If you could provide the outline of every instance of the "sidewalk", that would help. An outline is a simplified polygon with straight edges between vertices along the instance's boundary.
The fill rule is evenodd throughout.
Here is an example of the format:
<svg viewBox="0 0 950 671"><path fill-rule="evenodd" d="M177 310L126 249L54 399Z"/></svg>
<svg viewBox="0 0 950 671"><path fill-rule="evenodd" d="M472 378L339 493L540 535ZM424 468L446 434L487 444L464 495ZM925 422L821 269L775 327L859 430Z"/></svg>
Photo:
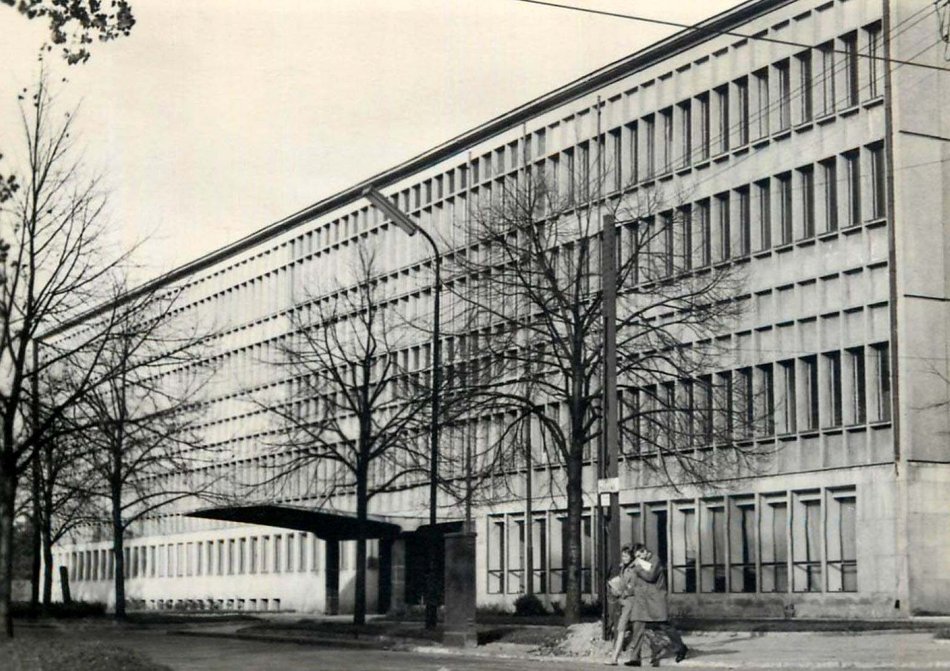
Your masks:
<svg viewBox="0 0 950 671"><path fill-rule="evenodd" d="M283 616L250 626L246 623L199 624L169 630L169 634L235 638L247 640L290 642L321 646L403 650L421 653L530 660L554 664L606 661L611 644L600 639L599 623L585 623L568 628L539 625L479 625L479 639L486 642L474 648L460 649L445 647L438 643L436 634L424 630L418 622L372 622L364 627L355 627L342 620L305 620ZM794 668L861 669L925 668L950 669L950 639L941 639L935 631L910 631L879 630L862 632L826 631L777 632L773 631L691 631L683 637L692 650L687 658L677 666L669 655L661 665L682 668L787 669ZM941 625L937 620L931 628Z"/></svg>

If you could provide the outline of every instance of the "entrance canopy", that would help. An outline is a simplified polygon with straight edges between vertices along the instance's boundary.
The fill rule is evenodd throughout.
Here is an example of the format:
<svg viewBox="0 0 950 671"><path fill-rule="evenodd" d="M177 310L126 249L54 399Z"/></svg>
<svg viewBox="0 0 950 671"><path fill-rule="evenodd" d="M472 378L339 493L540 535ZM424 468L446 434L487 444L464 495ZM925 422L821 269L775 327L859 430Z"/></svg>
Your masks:
<svg viewBox="0 0 950 671"><path fill-rule="evenodd" d="M358 538L357 519L355 514L268 504L259 505L230 506L202 509L186 514L193 517L292 529L311 533L325 540L352 540ZM401 525L388 521L380 516L369 516L364 523L364 537L369 538L394 538L403 530Z"/></svg>

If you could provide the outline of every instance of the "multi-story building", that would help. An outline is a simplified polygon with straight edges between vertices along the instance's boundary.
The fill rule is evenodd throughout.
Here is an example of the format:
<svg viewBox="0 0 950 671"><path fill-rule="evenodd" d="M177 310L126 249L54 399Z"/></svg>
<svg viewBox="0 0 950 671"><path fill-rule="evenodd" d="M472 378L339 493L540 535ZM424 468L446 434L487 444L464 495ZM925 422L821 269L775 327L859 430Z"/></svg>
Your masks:
<svg viewBox="0 0 950 671"><path fill-rule="evenodd" d="M261 449L270 426L266 412L248 400L255 391L285 383L267 364L288 328L288 317L319 277L337 276L351 265L358 240L369 240L384 250L377 273L397 310L423 315L429 310L432 261L428 246L396 229L360 195L372 183L418 220L449 251L466 243L466 219L477 200L529 166L573 174L601 159L614 189L688 194L691 236L676 236L677 254L695 268L742 265L746 285L734 298L745 306L737 323L719 339L734 354L714 374L753 389L765 417L753 440L772 454L760 473L724 481L715 489L657 484L640 477L634 458L621 463L620 496L623 541L643 540L668 564L674 610L699 614L886 617L950 612L950 490L948 326L946 159L950 127L947 43L932 3L921 0L751 0L528 103L156 280L187 287L188 310L228 320L215 344L221 380L207 409L206 438L234 456L223 468L260 476L269 457ZM256 609L332 610L352 603L352 499L342 495L329 504L299 483L239 505L198 512L181 505L139 525L128 541L128 595L147 608L172 605ZM510 492L475 510L478 603L510 605L527 584L548 603L563 597L565 500L555 492L532 501L526 525L526 499ZM370 543L371 602L382 608L419 598L425 479L374 498L370 513L378 539ZM74 597L109 599L110 545L87 530L58 547L56 562L69 568ZM590 461L582 531L582 591L596 599L598 586L595 464ZM424 371L429 359L422 332L404 351L406 367ZM463 518L461 507L444 497L438 512L447 529ZM535 476L547 478L558 465L538 463ZM529 545L534 575L524 576Z"/></svg>

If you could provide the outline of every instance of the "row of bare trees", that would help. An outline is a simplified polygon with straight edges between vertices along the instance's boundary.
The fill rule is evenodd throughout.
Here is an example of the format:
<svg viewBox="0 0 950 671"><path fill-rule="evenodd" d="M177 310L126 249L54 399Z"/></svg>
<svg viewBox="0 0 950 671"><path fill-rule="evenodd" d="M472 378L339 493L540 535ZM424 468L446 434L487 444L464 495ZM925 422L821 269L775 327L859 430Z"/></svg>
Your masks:
<svg viewBox="0 0 950 671"><path fill-rule="evenodd" d="M107 230L106 192L98 178L90 177L74 140L75 114L61 111L44 74L34 89L20 93L21 132L18 138L3 137L4 145L17 148L20 160L12 166L15 179L0 205L0 471L0 611L4 635L12 636L11 601L14 525L27 518L33 527L33 601L49 603L52 596L52 549L56 543L81 526L101 525L112 532L117 617L125 616L123 542L131 523L181 498L200 495L208 480L193 478L202 458L195 429L200 412L197 392L213 373L201 351L211 332L179 317L180 292L167 287L146 286L130 292L126 281L132 250L115 251Z"/></svg>

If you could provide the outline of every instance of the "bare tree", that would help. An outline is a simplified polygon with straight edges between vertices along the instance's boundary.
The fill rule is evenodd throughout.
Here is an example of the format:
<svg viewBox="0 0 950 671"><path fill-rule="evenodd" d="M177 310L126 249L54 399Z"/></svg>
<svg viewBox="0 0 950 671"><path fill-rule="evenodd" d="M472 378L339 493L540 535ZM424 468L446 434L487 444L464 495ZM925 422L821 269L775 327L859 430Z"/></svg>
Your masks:
<svg viewBox="0 0 950 671"><path fill-rule="evenodd" d="M429 415L428 361L410 361L409 343L419 343L417 328L395 312L377 275L375 251L362 244L358 249L351 284L336 286L319 298L308 297L290 315L290 335L284 342L274 363L293 387L287 402L266 404L278 421L278 437L273 447L277 459L267 483L288 482L304 473L307 489L298 495L328 500L343 494L355 494L357 547L354 622L364 623L366 611L366 523L372 498L402 485L424 481L428 477L426 440ZM417 348L414 356L427 358L427 348Z"/></svg>
<svg viewBox="0 0 950 671"><path fill-rule="evenodd" d="M470 279L458 296L469 303L476 316L479 355L500 371L481 391L510 410L513 423L529 423L539 435L550 462L562 466L567 503L566 620L577 621L580 613L581 526L583 505L582 475L585 462L594 459L601 430L604 318L600 249L605 214L615 217L618 240L617 283L617 370L605 372L616 375L622 403L621 444L624 454L670 483L712 479L714 468L728 459L682 449L682 436L692 433L685 398L662 395L670 382L698 378L714 368L721 355L715 336L727 331L740 309L733 299L743 279L733 264L712 265L693 247L692 222L684 194L664 193L659 189L620 190L608 198L597 197L601 184L589 175L570 176L566 184L557 185L539 175L497 183L493 199L474 209L471 223L473 244L457 258L456 272ZM733 421L716 423L722 439L734 444L726 429ZM739 447L727 453L734 457L749 452ZM499 432L500 437L514 435L512 429Z"/></svg>
<svg viewBox="0 0 950 671"><path fill-rule="evenodd" d="M199 501L213 497L213 481L208 467L221 456L206 448L200 429L204 406L203 391L213 375L203 344L211 334L190 320L193 315L178 314L178 291L169 288L165 293L149 293L120 301L119 314L97 362L99 382L80 395L71 415L70 438L79 445L89 478L87 496L102 501L106 519L98 520L111 526L114 559L115 617L122 620L126 614L124 539L132 524L184 499Z"/></svg>
<svg viewBox="0 0 950 671"><path fill-rule="evenodd" d="M41 444L58 419L94 381L95 368L84 369L69 389L44 400L45 410L40 421L34 421L34 379L50 369L79 356L95 363L103 345L102 330L86 329L56 343L44 343L42 357L36 354L43 330L60 324L103 297L102 289L123 257L110 258L105 243L103 215L106 199L98 179L85 177L79 156L72 143L73 115L57 113L45 77L41 75L34 93L21 95L22 164L17 171L20 187L0 208L0 407L0 612L4 635L11 636L10 602L13 516L18 480L30 465L34 448ZM97 325L108 332L113 322L107 310Z"/></svg>

